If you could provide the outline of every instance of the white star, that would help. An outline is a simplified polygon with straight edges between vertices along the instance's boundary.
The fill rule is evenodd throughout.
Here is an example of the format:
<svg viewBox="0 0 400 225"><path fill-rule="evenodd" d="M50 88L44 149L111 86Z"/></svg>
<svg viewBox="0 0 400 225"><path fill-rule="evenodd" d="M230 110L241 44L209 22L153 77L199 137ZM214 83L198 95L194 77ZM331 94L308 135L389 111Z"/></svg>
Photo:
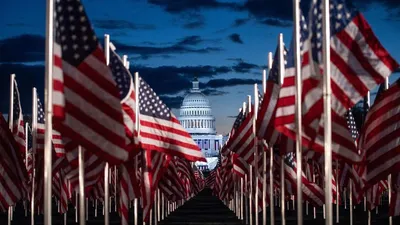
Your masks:
<svg viewBox="0 0 400 225"><path fill-rule="evenodd" d="M69 21L73 21L74 19L75 18L71 15L69 18Z"/></svg>
<svg viewBox="0 0 400 225"><path fill-rule="evenodd" d="M77 59L79 58L79 54L75 53L77 54L74 54L74 58Z"/></svg>
<svg viewBox="0 0 400 225"><path fill-rule="evenodd" d="M81 15L80 20L81 22L85 22L86 21L86 17L82 16Z"/></svg>
<svg viewBox="0 0 400 225"><path fill-rule="evenodd" d="M68 11L70 11L70 13L73 9L73 7L72 6L68 6Z"/></svg>

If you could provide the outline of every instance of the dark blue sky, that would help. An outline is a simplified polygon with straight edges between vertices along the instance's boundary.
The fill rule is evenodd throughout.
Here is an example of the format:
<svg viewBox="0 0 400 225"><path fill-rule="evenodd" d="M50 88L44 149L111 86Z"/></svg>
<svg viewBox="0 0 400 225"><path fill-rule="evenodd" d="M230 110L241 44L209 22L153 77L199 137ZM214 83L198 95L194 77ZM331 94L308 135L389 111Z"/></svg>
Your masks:
<svg viewBox="0 0 400 225"><path fill-rule="evenodd" d="M278 33L283 33L287 46L291 38L292 22L292 0L255 0L251 1L227 0L82 0L82 1L98 37L102 37L106 32L111 35L111 41L116 45L118 54L128 54L132 71L139 71L140 73L171 108L177 108L190 85L191 80L196 74L202 83L201 87L209 96L217 122L217 132L228 132L232 125L234 116L248 94L253 94L253 82L260 82L263 68L266 64L268 51L275 51ZM17 73L17 79L21 93L24 112L31 113L31 87L37 86L43 98L43 73L45 22L45 0L15 0L4 2L0 10L0 93L3 98L0 107L1 112L8 112L9 73ZM378 37L387 50L393 55L396 60L400 62L400 0L353 0L354 4L362 11ZM391 81L399 77L392 76Z"/></svg>

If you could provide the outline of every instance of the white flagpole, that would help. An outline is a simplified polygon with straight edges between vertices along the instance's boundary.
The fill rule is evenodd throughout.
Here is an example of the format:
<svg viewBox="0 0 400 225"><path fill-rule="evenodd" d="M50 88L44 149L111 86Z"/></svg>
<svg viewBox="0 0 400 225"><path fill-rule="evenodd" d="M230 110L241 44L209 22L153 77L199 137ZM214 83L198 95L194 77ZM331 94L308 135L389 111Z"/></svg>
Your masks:
<svg viewBox="0 0 400 225"><path fill-rule="evenodd" d="M267 204L266 200L267 194L267 181L266 177L267 171L267 154L264 150L264 148L262 148L263 162L263 174L262 172L263 184L263 211L262 209L263 215L263 225L266 225L267 223ZM266 70L263 70L262 82L263 94L265 94L266 88ZM269 64L271 52L268 55L268 69L270 69ZM263 144L265 144L265 140L263 140ZM272 198L272 194L270 197ZM274 205L270 205L270 207L272 206Z"/></svg>
<svg viewBox="0 0 400 225"><path fill-rule="evenodd" d="M103 210L104 216L104 223L105 225L109 225L109 199L109 166L108 162L106 162L104 170L104 189L105 193L104 198L104 206ZM110 36L107 34L105 34L104 37L104 49L106 61L106 65L108 66L110 61Z"/></svg>
<svg viewBox="0 0 400 225"><path fill-rule="evenodd" d="M297 225L303 225L303 218L302 195L302 126L302 119L301 121L302 111L301 96L302 90L301 85L302 81L301 74L300 35L300 0L293 0L293 6L294 30L295 28L294 37L295 41L294 42L295 67L296 81L296 96L295 103L296 107L295 112L296 134L296 164L297 172L296 170L297 194Z"/></svg>
<svg viewBox="0 0 400 225"><path fill-rule="evenodd" d="M339 223L339 193L340 189L339 180L339 163L337 159L336 161L336 223Z"/></svg>
<svg viewBox="0 0 400 225"><path fill-rule="evenodd" d="M255 165L249 165L249 177L250 182L249 199L249 221L250 225L253 225L253 211L252 209L253 205L253 191L254 193L253 187L254 181L253 183L254 178L254 174L253 167ZM248 95L248 105L247 110L248 108L248 113L250 114L252 109L251 104L251 95Z"/></svg>
<svg viewBox="0 0 400 225"><path fill-rule="evenodd" d="M323 62L324 66L323 69L324 73L323 80L324 111L324 149L325 171L325 196L326 216L325 225L332 225L333 220L332 215L332 150L331 137L332 133L331 124L331 79L330 48L330 9L329 0L323 0L323 22L322 26L323 30Z"/></svg>
<svg viewBox="0 0 400 225"><path fill-rule="evenodd" d="M13 102L14 96L14 88L15 74L11 74L10 79L10 112L8 116L9 127L11 132L13 132L13 113L14 109L13 108L14 100ZM11 225L11 209L12 211L11 205L8 209L8 225Z"/></svg>
<svg viewBox="0 0 400 225"><path fill-rule="evenodd" d="M34 225L35 221L34 222L35 202L35 178L36 174L35 167L36 162L35 161L35 156L37 145L37 138L36 140L37 134L37 92L36 88L33 88L32 91L32 142L32 165L33 169L32 178L31 202L31 225Z"/></svg>
<svg viewBox="0 0 400 225"><path fill-rule="evenodd" d="M14 100L14 90L15 74L11 74L10 79L10 112L8 116L9 127L11 132L13 133L13 114L14 108L13 110ZM11 225L12 218L11 214L12 208L12 206L9 206L8 211L8 225Z"/></svg>
<svg viewBox="0 0 400 225"><path fill-rule="evenodd" d="M391 190L392 186L391 188L392 182L391 175L392 174L388 175L388 191L389 205L390 208L391 197L392 198ZM386 91L389 87L389 78L387 78L389 77L385 78L385 89ZM392 225L393 224L393 220L392 216L389 216L389 225Z"/></svg>
<svg viewBox="0 0 400 225"><path fill-rule="evenodd" d="M54 0L47 0L46 19L46 29L45 70L45 131L44 170L44 225L52 225L52 204L51 200L52 196L52 142L51 144L52 136L52 91L53 55L53 32L54 4Z"/></svg>
<svg viewBox="0 0 400 225"><path fill-rule="evenodd" d="M270 196L270 224L273 225L275 224L275 220L274 206L274 193L273 184L274 180L273 173L273 146L269 146L270 154L270 161L269 174ZM268 67L269 71L271 70L273 62L273 59L272 52L269 52L268 57ZM265 83L263 86L264 90L263 88L264 94L266 91L266 73L265 75Z"/></svg>
<svg viewBox="0 0 400 225"><path fill-rule="evenodd" d="M25 144L26 142L25 147L25 164L27 170L28 167L28 145L29 139L28 135L29 123L26 122L25 125ZM27 200L24 200L25 217L27 217L28 211Z"/></svg>
<svg viewBox="0 0 400 225"><path fill-rule="evenodd" d="M14 90L15 74L11 74L10 77L10 108L8 116L9 129L10 129L12 133L13 129L13 122L14 118L13 117L14 111L13 107L14 103Z"/></svg>
<svg viewBox="0 0 400 225"><path fill-rule="evenodd" d="M84 170L85 172L84 165L84 150L79 144L78 148L79 154L79 178L79 221L80 225L85 225L85 204L84 181Z"/></svg>
<svg viewBox="0 0 400 225"><path fill-rule="evenodd" d="M259 159L258 150L258 139L256 133L256 124L258 112L259 105L258 90L258 85L254 83L254 106L253 127L253 133L255 142L254 145L254 164L255 184L255 225L259 225L259 215L258 211L259 199L259 190L258 186L259 178L258 157Z"/></svg>
<svg viewBox="0 0 400 225"><path fill-rule="evenodd" d="M352 185L353 187L352 182L352 181L350 178L349 183L349 202L350 206L349 204L350 216L350 225L353 225L353 201L352 197L353 199L352 188L353 190Z"/></svg>
<svg viewBox="0 0 400 225"><path fill-rule="evenodd" d="M137 132L138 136L138 140L140 137L140 132L139 134L140 126L140 120L139 113L140 115L139 102L139 86L140 88L139 81L139 73L137 72L136 71L134 75L135 95L135 112L136 112L135 116L136 121L135 128ZM134 225L138 225L138 199L137 196L134 200ZM135 159L135 171L139 170L138 169L138 156L136 156ZM169 204L168 202L168 206L169 208Z"/></svg>
<svg viewBox="0 0 400 225"><path fill-rule="evenodd" d="M240 219L243 220L244 220L244 189L243 191L244 187L244 181L242 177L240 179Z"/></svg>

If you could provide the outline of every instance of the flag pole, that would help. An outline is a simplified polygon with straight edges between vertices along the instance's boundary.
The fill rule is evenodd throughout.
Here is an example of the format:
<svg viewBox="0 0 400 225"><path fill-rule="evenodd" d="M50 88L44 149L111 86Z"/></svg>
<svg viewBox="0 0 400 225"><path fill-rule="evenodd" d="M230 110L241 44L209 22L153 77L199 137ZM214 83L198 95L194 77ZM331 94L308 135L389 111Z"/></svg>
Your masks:
<svg viewBox="0 0 400 225"><path fill-rule="evenodd" d="M54 0L47 0L46 27L46 38L45 71L45 133L44 168L44 225L51 225L52 223L52 167L52 142L51 144L52 136L52 91L53 55L53 32L54 4Z"/></svg>
<svg viewBox="0 0 400 225"><path fill-rule="evenodd" d="M104 193L105 191L104 200L104 206L103 210L104 214L104 223L105 225L109 225L109 199L109 163L107 162L105 163L104 174ZM106 65L108 66L110 61L110 36L107 34L105 34L104 37L104 49L106 61Z"/></svg>
<svg viewBox="0 0 400 225"><path fill-rule="evenodd" d="M250 225L253 225L253 209L252 211L253 203L253 191L254 193L253 186L254 175L253 166L255 165L250 164L249 167L249 178L250 182L249 199L249 221ZM251 95L249 95L247 96L248 102L247 112L250 114L252 109L251 108L252 103L251 102Z"/></svg>
<svg viewBox="0 0 400 225"><path fill-rule="evenodd" d="M388 177L388 194L389 202L389 206L390 208L390 204L392 196L391 192L392 186L391 188L392 183L391 174L389 174ZM387 77L386 76L385 81L384 90L387 90L389 87L389 78ZM389 225L392 225L393 224L393 220L392 216L389 216Z"/></svg>
<svg viewBox="0 0 400 225"><path fill-rule="evenodd" d="M136 71L134 75L135 95L135 113L136 111L135 117L135 121L136 121L135 125L135 129L137 133L138 136L137 137L139 142L140 136L140 131L139 133L140 127L140 120L139 113L140 115L139 100L139 86L140 88L139 79L139 73L137 72ZM134 200L134 225L138 225L138 199L137 196ZM139 170L138 169L138 156L136 156L135 159L135 171ZM168 204L168 210L169 208L169 202ZM166 216L169 215L169 210L168 213ZM143 166L142 168L142 173L143 171Z"/></svg>
<svg viewBox="0 0 400 225"><path fill-rule="evenodd" d="M264 151L264 146L263 146L262 150L263 160L263 171L262 175L263 193L262 200L263 198L263 211L262 209L263 215L263 225L266 225L267 223L267 209L266 211L267 205L267 182L266 178L267 168L267 153L268 152ZM266 88L266 71L264 68L262 78L262 88L263 94L265 94ZM269 60L270 52L268 55L268 64L270 59ZM263 140L263 145L265 145L265 140ZM270 69L269 66L268 69Z"/></svg>
<svg viewBox="0 0 400 225"><path fill-rule="evenodd" d="M297 195L297 225L303 225L303 218L302 195L302 126L302 119L301 121L302 110L301 97L302 91L301 82L302 84L301 71L301 64L300 41L300 0L293 0L293 6L294 30L295 28L294 37L295 41L294 42L295 71L296 77L296 94L295 103L296 107L295 112L296 134L296 177L297 187L296 191ZM281 65L283 59L281 57Z"/></svg>
<svg viewBox="0 0 400 225"><path fill-rule="evenodd" d="M28 145L29 139L28 134L29 124L27 121L25 124L25 165L27 170L28 168ZM24 200L25 217L27 217L28 213L28 211L27 200Z"/></svg>
<svg viewBox="0 0 400 225"><path fill-rule="evenodd" d="M274 191L273 184L274 180L273 175L273 146L268 146L270 151L269 150L270 156L270 163L269 172L270 196L270 224L273 225L275 224L275 220L274 206ZM269 52L268 55L268 67L269 71L271 70L273 62L273 57L272 52ZM263 84L263 88L264 94L265 94L267 86L266 85L266 73L265 76L265 84Z"/></svg>
<svg viewBox="0 0 400 225"><path fill-rule="evenodd" d="M339 223L339 191L340 187L339 182L339 162L340 161L336 160L336 223Z"/></svg>
<svg viewBox="0 0 400 225"><path fill-rule="evenodd" d="M15 74L11 74L10 79L10 112L8 116L9 128L11 132L12 134L13 132L13 116L14 108L13 110L14 100L14 90ZM8 209L8 225L11 225L11 214L12 206L9 206Z"/></svg>
<svg viewBox="0 0 400 225"><path fill-rule="evenodd" d="M322 26L323 34L323 63L324 65L323 70L324 74L323 79L324 114L324 149L325 171L325 194L326 216L325 225L332 225L332 163L331 134L332 136L331 121L331 79L330 48L330 7L329 0L323 0L323 22Z"/></svg>
<svg viewBox="0 0 400 225"><path fill-rule="evenodd" d="M13 109L14 101L14 90L15 74L11 74L10 81L10 112L8 116L9 127L11 132L13 133L13 117L14 107ZM12 217L12 206L9 206L8 209L8 225L11 225Z"/></svg>
<svg viewBox="0 0 400 225"><path fill-rule="evenodd" d="M255 225L259 225L259 215L258 211L259 199L259 190L258 186L259 178L258 157L259 159L258 148L258 141L256 133L256 124L258 112L259 105L258 90L258 86L256 82L254 85L254 108L253 125L254 145L254 164L255 184Z"/></svg>
<svg viewBox="0 0 400 225"><path fill-rule="evenodd" d="M34 216L35 208L35 180L36 173L35 166L35 157L37 145L36 136L37 138L37 92L36 88L32 88L32 120L31 124L32 132L32 178L31 202L31 225L35 224Z"/></svg>
<svg viewBox="0 0 400 225"><path fill-rule="evenodd" d="M350 206L349 204L350 216L350 225L353 225L353 201L352 186L352 181L350 178L349 183L349 202Z"/></svg>
<svg viewBox="0 0 400 225"><path fill-rule="evenodd" d="M84 182L84 170L85 172L84 165L84 150L79 144L78 149L78 156L79 166L78 164L79 172L79 224L81 225L85 225L86 221L85 214L86 209L85 204Z"/></svg>

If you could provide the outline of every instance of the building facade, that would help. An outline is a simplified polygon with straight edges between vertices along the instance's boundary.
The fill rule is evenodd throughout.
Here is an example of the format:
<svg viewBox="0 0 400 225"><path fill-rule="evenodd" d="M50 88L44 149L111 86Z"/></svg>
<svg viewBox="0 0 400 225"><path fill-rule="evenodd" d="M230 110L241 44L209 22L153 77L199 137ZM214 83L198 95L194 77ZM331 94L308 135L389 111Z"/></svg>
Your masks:
<svg viewBox="0 0 400 225"><path fill-rule="evenodd" d="M223 134L216 134L215 118L212 114L211 104L205 95L201 91L199 87L199 82L197 78L195 78L192 83L192 88L188 94L185 97L181 105L179 115L179 120L182 125L188 132L192 137L197 144L208 160L213 160L211 158L218 157L219 151L223 142ZM197 165L201 169L213 169L211 168L202 168L207 165Z"/></svg>

